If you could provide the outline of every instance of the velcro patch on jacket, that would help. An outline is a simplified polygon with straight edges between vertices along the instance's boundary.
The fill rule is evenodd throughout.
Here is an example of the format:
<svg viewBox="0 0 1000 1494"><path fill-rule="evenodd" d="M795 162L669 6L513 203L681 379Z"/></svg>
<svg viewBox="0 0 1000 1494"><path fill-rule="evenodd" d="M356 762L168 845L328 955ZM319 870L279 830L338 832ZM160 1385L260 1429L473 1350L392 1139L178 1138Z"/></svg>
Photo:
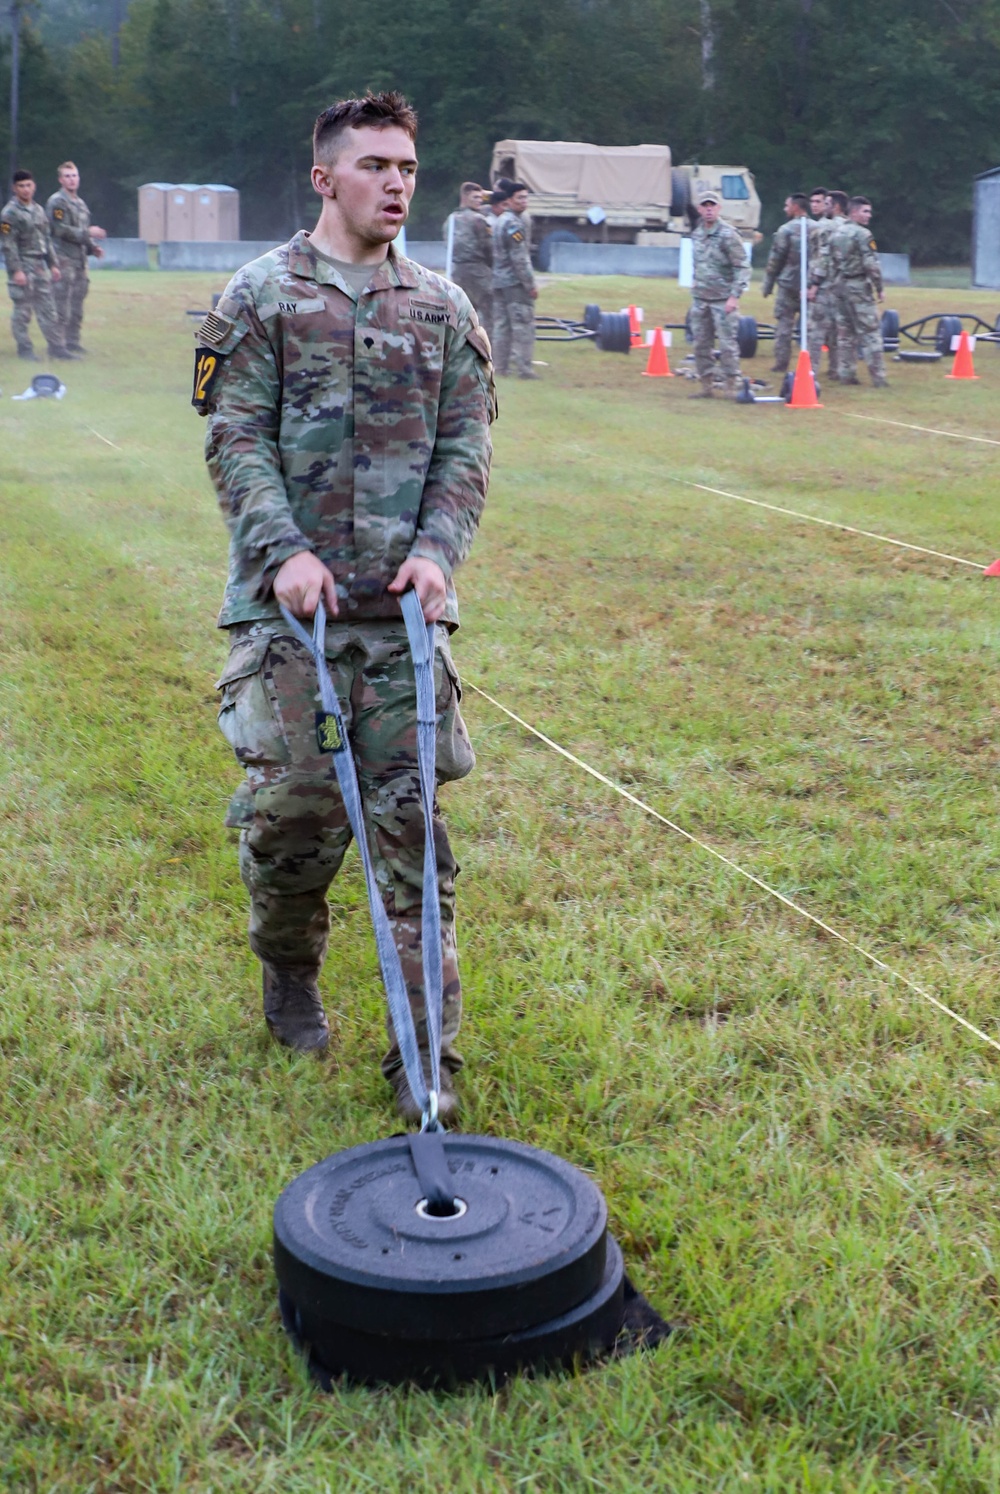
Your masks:
<svg viewBox="0 0 1000 1494"><path fill-rule="evenodd" d="M317 741L320 752L336 752L341 750L344 744L336 716L331 713L323 712L317 712L315 716Z"/></svg>
<svg viewBox="0 0 1000 1494"><path fill-rule="evenodd" d="M55 208L53 211L53 215L55 219L60 220L64 218L65 214L63 208Z"/></svg>
<svg viewBox="0 0 1000 1494"><path fill-rule="evenodd" d="M524 236L520 229L515 229L509 233L509 236L513 242L519 243L523 241Z"/></svg>
<svg viewBox="0 0 1000 1494"><path fill-rule="evenodd" d="M225 362L225 357L214 348L198 346L195 351L195 362L192 398L191 403L198 413L203 416L209 414L211 397Z"/></svg>
<svg viewBox="0 0 1000 1494"><path fill-rule="evenodd" d="M225 316L220 316L217 311L211 311L206 314L199 327L198 332L198 341L212 347L216 347L221 344L234 327L234 322Z"/></svg>
<svg viewBox="0 0 1000 1494"><path fill-rule="evenodd" d="M454 324L454 316L450 307L439 302L410 297L405 307L401 308L401 315L415 321L435 325Z"/></svg>
<svg viewBox="0 0 1000 1494"><path fill-rule="evenodd" d="M11 231L11 225L5 221L0 224L0 232L8 235Z"/></svg>
<svg viewBox="0 0 1000 1494"><path fill-rule="evenodd" d="M326 307L326 301L321 297L300 300L278 300L258 309L258 315L262 321L274 316L288 316L322 312Z"/></svg>

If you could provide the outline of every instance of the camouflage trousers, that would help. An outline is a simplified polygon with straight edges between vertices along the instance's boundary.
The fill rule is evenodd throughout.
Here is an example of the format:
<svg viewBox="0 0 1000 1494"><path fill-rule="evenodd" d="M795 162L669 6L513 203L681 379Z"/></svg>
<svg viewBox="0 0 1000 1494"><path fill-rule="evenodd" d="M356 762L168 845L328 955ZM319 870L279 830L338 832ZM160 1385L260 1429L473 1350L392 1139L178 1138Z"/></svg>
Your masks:
<svg viewBox="0 0 1000 1494"><path fill-rule="evenodd" d="M455 264L452 279L466 292L476 311L480 321L492 341L494 333L493 322L493 301L494 295L490 271L474 265Z"/></svg>
<svg viewBox="0 0 1000 1494"><path fill-rule="evenodd" d="M815 300L809 303L808 343L813 373L819 373L823 345L828 349L828 368L831 373L836 373L838 353L838 330L836 317L834 293L832 288L820 287L817 292Z"/></svg>
<svg viewBox="0 0 1000 1494"><path fill-rule="evenodd" d="M534 302L524 290L518 287L495 287L493 293L493 353L495 372L501 375L509 374L512 357L520 375L531 374L535 334Z"/></svg>
<svg viewBox="0 0 1000 1494"><path fill-rule="evenodd" d="M338 872L352 837L330 753L318 750L315 718L320 707L315 667L309 655L278 621L268 620L231 626L229 660L218 683L220 728L246 772L245 785L232 802L226 823L240 826L240 872L250 895L249 944L262 961L320 967L326 953L331 922L326 892ZM401 961L421 1048L426 1048L421 942L424 829L417 762L414 669L402 620L327 625L326 654L354 751L375 871ZM453 1045L460 1025L461 994L455 933L455 879L459 869L435 803L434 831L442 922L444 983L442 1053L454 1071L462 1062ZM435 665L438 784L466 776L476 761L459 708L461 690L445 629L438 627ZM390 1046L381 1066L387 1077L402 1065L389 1020Z"/></svg>
<svg viewBox="0 0 1000 1494"><path fill-rule="evenodd" d="M30 258L25 265L27 284L23 286L15 285L8 276L8 293L12 303L11 330L19 353L29 353L33 351L29 328L33 312L50 351L64 349L64 337L53 294L54 285L49 267L44 260Z"/></svg>
<svg viewBox="0 0 1000 1494"><path fill-rule="evenodd" d="M694 299L691 308L691 328L693 336L696 372L703 382L711 379L714 371L714 348L717 339L719 348L721 370L728 381L738 378L740 373L737 333L739 312L726 313L724 309L725 301L707 301Z"/></svg>
<svg viewBox="0 0 1000 1494"><path fill-rule="evenodd" d="M866 364L873 380L881 380L886 377L880 319L870 282L866 279L841 281L835 288L835 300L838 349L836 372L841 379L855 377L858 357Z"/></svg>
<svg viewBox="0 0 1000 1494"><path fill-rule="evenodd" d="M774 366L783 371L788 369L791 361L794 324L800 307L800 292L798 286L787 286L778 282L775 292L774 317Z"/></svg>
<svg viewBox="0 0 1000 1494"><path fill-rule="evenodd" d="M66 346L72 350L78 348L84 308L83 304L90 288L86 260L72 259L59 256L61 278L54 288L54 299L65 338Z"/></svg>

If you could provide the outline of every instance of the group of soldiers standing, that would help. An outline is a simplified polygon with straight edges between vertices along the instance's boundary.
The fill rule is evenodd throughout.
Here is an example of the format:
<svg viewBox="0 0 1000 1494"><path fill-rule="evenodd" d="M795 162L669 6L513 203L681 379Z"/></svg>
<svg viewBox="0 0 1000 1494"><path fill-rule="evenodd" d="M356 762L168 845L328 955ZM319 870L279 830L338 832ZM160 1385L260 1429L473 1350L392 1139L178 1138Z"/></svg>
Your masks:
<svg viewBox="0 0 1000 1494"><path fill-rule="evenodd" d="M445 223L445 236L451 247L451 278L467 293L491 339L495 374L502 377L509 374L512 360L521 379L538 378L532 366L535 331L534 303L538 294L531 263L530 233L527 219L528 189L521 183L500 177L489 195L477 182L464 182L460 190L460 207Z"/></svg>
<svg viewBox="0 0 1000 1494"><path fill-rule="evenodd" d="M30 321L34 314L51 359L79 359L85 352L80 342L84 300L89 287L87 256L102 257L105 230L91 223L89 209L79 194L80 174L74 163L66 160L58 169L59 188L49 198L44 209L35 199L36 184L30 172L18 169L12 177L12 196L0 214L0 244L6 268L9 296L12 303L11 329L20 359L39 362L30 337Z"/></svg>
<svg viewBox="0 0 1000 1494"><path fill-rule="evenodd" d="M784 203L786 222L775 232L762 289L765 298L775 291L775 354L773 372L786 372L790 363L793 326L800 304L802 223L806 222L808 304L807 333L811 364L817 373L824 344L828 351L828 377L845 384L858 384L857 365L859 358L867 365L874 387L887 387L880 320L876 304L884 299L881 269L870 227L872 208L869 198L815 188L807 199L801 192L790 195Z"/></svg>

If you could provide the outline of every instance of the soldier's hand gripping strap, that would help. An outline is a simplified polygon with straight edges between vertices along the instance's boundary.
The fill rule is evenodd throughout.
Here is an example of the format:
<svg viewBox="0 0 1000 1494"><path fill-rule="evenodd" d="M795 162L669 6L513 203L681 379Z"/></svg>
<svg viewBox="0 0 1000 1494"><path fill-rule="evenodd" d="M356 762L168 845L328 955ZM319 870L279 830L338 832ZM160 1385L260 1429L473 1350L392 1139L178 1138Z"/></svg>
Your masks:
<svg viewBox="0 0 1000 1494"><path fill-rule="evenodd" d="M443 970L439 894L433 830L433 810L437 721L434 684L435 625L425 623L417 592L409 590L400 601L414 666L416 687L418 768L425 828L422 904L422 954L430 1070L429 1085L425 1078L403 972L376 878L367 836L357 771L336 691L327 666L325 654L326 613L321 601L317 606L311 636L297 619L282 606L282 615L293 636L308 650L316 665L323 716L318 717L318 738L331 752L343 801L362 861L378 956L393 1027L410 1089L423 1113L422 1129L438 1129L437 1103L440 1081Z"/></svg>

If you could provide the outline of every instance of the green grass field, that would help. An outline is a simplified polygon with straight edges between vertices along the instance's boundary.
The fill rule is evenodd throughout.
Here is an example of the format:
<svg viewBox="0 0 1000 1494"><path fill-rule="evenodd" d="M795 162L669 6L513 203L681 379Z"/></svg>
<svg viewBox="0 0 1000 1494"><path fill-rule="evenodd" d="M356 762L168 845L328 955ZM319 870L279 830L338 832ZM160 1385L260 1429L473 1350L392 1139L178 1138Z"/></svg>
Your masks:
<svg viewBox="0 0 1000 1494"><path fill-rule="evenodd" d="M467 1127L554 1148L599 1179L634 1278L679 1330L662 1350L584 1373L446 1395L349 1389L318 1395L280 1331L269 1251L273 1198L293 1175L325 1154L396 1129L380 1074L381 999L357 860L335 891L336 932L323 982L336 1038L325 1061L295 1059L266 1040L225 805L239 775L214 724L212 684L225 653L215 626L226 540L201 463L202 425L188 406L192 341L185 309L206 305L219 277L104 273L95 278L84 335L92 356L68 369L65 401L9 402L31 373L0 340L3 859L0 1048L4 1270L0 1279L0 1487L35 1493L443 1491L982 1491L1000 1490L1000 1276L998 1054L916 995L558 757L466 688L478 772L445 794L461 875ZM681 825L835 926L998 1038L997 648L1000 587L970 568L766 512L682 484L702 483L986 563L1000 555L995 448L904 429L907 423L995 438L1000 349L977 349L978 384L946 383L947 366L890 367L891 390L824 388L821 412L686 403L691 383L643 379L643 360L542 345L543 383L502 383L492 493L475 554L459 580L464 622L455 649L464 676ZM682 317L686 299L671 282L559 280L545 288L541 309L578 315L585 301L644 304L647 323ZM889 295L901 312L977 309L992 323L1000 296L912 289Z"/></svg>

